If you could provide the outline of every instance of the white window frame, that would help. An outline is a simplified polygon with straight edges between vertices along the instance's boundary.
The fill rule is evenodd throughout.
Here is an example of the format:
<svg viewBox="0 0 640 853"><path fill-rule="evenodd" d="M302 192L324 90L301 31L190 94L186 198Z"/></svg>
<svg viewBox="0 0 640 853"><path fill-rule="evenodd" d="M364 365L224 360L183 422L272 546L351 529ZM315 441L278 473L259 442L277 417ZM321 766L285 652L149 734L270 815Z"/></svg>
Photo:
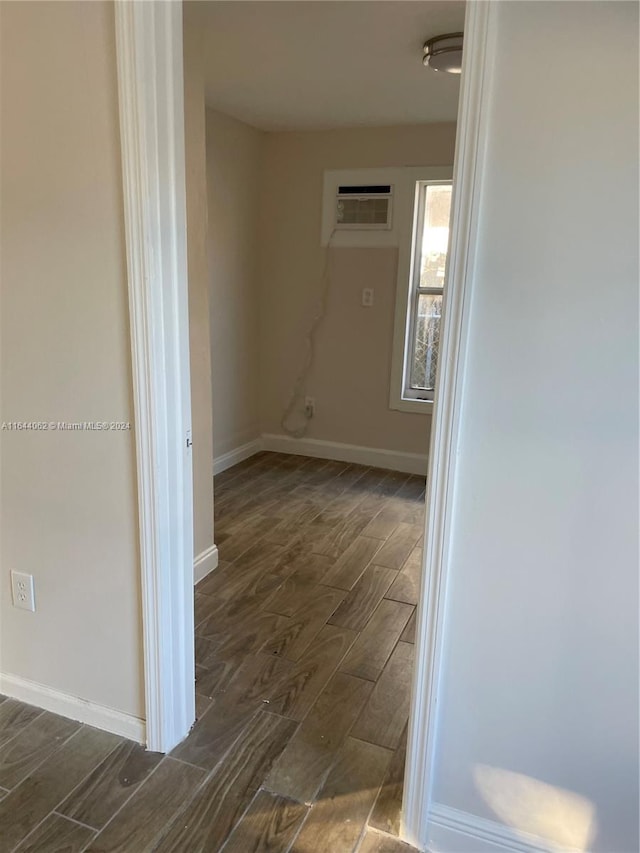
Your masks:
<svg viewBox="0 0 640 853"><path fill-rule="evenodd" d="M452 182L453 166L406 170L406 178L412 185L403 195L402 201L407 208L401 212L404 223L399 242L399 254L391 372L389 409L412 413L431 414L433 407L433 399L418 399L418 393L409 388L410 356L413 344L414 324L413 320L419 284L415 261L421 234L422 212L419 204L421 188L427 185L446 185Z"/></svg>

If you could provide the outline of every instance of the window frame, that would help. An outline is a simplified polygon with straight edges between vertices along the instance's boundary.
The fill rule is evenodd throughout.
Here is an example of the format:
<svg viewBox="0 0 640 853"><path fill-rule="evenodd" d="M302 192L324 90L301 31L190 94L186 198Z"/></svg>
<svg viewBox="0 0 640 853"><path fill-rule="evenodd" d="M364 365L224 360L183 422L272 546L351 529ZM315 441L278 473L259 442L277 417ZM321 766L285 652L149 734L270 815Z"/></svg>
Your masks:
<svg viewBox="0 0 640 853"><path fill-rule="evenodd" d="M445 294L446 278L442 288L419 288L419 258L421 254L422 235L427 194L422 189L430 185L452 185L453 167L436 167L417 170L411 169L407 177L411 184L403 195L405 204L410 208L403 211L405 223L400 240L396 292L396 301L389 404L390 409L411 413L430 414L433 408L433 392L426 392L410 388L410 364L415 338L415 317L420 293Z"/></svg>

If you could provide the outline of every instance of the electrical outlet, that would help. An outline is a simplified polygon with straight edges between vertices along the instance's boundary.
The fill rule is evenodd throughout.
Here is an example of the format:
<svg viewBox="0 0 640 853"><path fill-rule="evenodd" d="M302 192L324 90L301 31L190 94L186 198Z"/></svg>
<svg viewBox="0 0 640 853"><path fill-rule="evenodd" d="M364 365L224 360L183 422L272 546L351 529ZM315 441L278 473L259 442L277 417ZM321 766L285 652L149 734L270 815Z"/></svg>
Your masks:
<svg viewBox="0 0 640 853"><path fill-rule="evenodd" d="M12 570L11 573L11 582L13 601L14 607L31 611L35 611L35 604L34 581L33 576L28 574L22 573Z"/></svg>
<svg viewBox="0 0 640 853"><path fill-rule="evenodd" d="M304 402L305 414L307 418L312 418L315 413L315 398L310 396L306 396Z"/></svg>
<svg viewBox="0 0 640 853"><path fill-rule="evenodd" d="M374 292L373 288L363 288L362 293L362 306L367 307L372 307L374 300Z"/></svg>

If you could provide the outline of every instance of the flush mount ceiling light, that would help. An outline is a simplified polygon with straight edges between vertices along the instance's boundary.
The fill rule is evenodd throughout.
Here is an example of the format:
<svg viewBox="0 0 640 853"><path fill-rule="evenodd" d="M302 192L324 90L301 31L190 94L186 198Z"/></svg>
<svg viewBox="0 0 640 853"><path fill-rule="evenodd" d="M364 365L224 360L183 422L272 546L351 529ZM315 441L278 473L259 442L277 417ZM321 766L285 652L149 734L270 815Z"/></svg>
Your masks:
<svg viewBox="0 0 640 853"><path fill-rule="evenodd" d="M427 40L424 45L424 51L423 64L435 70L455 74L460 74L462 65L463 33L457 32L434 37Z"/></svg>

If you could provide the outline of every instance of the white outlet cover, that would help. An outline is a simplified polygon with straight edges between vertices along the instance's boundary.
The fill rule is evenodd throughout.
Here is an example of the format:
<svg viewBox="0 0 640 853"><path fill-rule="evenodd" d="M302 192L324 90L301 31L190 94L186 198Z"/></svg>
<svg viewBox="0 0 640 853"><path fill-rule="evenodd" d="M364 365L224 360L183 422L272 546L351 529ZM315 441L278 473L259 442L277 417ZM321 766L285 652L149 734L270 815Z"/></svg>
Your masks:
<svg viewBox="0 0 640 853"><path fill-rule="evenodd" d="M373 306L374 296L374 292L373 288L364 288L362 291L362 305L365 307L369 307Z"/></svg>
<svg viewBox="0 0 640 853"><path fill-rule="evenodd" d="M11 583L13 602L14 607L33 612L35 611L35 603L34 580L32 575L11 570Z"/></svg>

